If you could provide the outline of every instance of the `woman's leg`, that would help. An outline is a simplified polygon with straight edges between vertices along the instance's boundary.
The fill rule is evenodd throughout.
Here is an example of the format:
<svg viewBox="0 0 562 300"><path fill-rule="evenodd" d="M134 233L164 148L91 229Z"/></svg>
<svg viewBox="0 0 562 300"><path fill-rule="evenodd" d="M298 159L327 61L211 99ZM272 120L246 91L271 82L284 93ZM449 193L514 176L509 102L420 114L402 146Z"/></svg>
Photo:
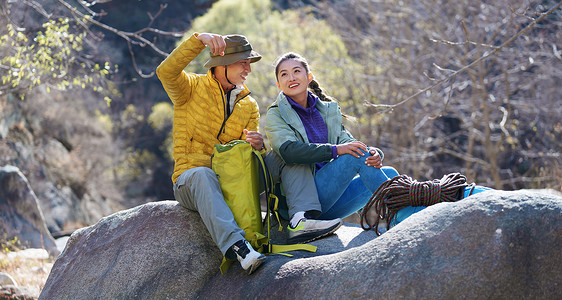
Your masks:
<svg viewBox="0 0 562 300"><path fill-rule="evenodd" d="M340 198L326 211L321 214L320 219L344 218L356 212L364 206L368 201L373 194L366 188L364 184L357 175L351 182L346 190Z"/></svg>
<svg viewBox="0 0 562 300"><path fill-rule="evenodd" d="M365 185L358 174L351 182L343 194L333 205L333 206L323 213L320 217L321 219L344 218L351 215L364 207L372 196L372 193ZM395 169L391 167L384 167L380 169L385 173L388 178L392 178L399 175Z"/></svg>
<svg viewBox="0 0 562 300"><path fill-rule="evenodd" d="M344 193L357 174L361 175L361 179L367 188L372 193L385 181L389 179L385 173L381 169L370 167L365 164L365 160L368 154L357 158L349 154L344 154L326 164L326 165L316 172L315 177L315 181L323 213L328 211L334 204Z"/></svg>
<svg viewBox="0 0 562 300"><path fill-rule="evenodd" d="M395 226L413 214L422 210L426 208L426 206L420 206L416 207L408 206L398 211L395 217L391 222L391 226ZM476 185L474 186L469 186L464 188L464 195L463 199L471 195L493 189L482 186Z"/></svg>
<svg viewBox="0 0 562 300"><path fill-rule="evenodd" d="M491 190L493 189L488 187L477 185L470 185L472 186L467 186L464 191L464 198L471 196L471 195L486 191Z"/></svg>
<svg viewBox="0 0 562 300"><path fill-rule="evenodd" d="M324 219L339 218L343 218L350 215L360 209L368 202L372 195L382 183L389 179L399 175L395 168L389 167L376 168L365 165L365 156L357 158L352 155L347 154L341 156L327 164L315 174L316 186L323 213L320 218Z"/></svg>
<svg viewBox="0 0 562 300"><path fill-rule="evenodd" d="M426 208L426 206L420 206L412 207L414 206L409 206L399 210L396 214L396 216L391 220L390 225L392 227L403 221L407 218L413 214L422 210Z"/></svg>

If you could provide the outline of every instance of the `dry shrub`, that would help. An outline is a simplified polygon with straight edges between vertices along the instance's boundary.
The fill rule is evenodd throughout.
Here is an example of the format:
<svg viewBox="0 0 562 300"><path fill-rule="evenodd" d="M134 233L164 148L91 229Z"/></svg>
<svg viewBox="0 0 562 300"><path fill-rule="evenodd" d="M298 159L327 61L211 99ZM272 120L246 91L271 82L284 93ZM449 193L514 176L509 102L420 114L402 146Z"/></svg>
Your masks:
<svg viewBox="0 0 562 300"><path fill-rule="evenodd" d="M6 252L2 251L0 254L0 272L8 274L13 277L19 287L25 288L31 296L38 297L46 281L54 263L54 259L51 258L47 259L43 259L25 258L9 254L15 252Z"/></svg>
<svg viewBox="0 0 562 300"><path fill-rule="evenodd" d="M13 277L19 288L24 288L29 295L35 298L38 297L54 264L54 258L50 257L46 254L45 258L29 258L19 252L24 248L17 237L7 241L6 236L0 240L1 251L0 252L0 272L8 274Z"/></svg>

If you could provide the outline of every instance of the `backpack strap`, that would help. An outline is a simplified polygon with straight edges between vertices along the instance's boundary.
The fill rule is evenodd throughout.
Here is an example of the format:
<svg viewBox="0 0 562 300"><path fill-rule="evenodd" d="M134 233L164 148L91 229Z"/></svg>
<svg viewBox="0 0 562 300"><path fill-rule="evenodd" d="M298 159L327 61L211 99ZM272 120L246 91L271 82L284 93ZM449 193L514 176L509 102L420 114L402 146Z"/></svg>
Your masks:
<svg viewBox="0 0 562 300"><path fill-rule="evenodd" d="M278 205L278 197L273 192L273 180L261 153L254 149L253 152L259 161L258 165L260 169L260 174L263 174L263 179L267 202L267 212L263 223L267 226L267 243L262 245L263 253L269 254L272 253L280 254L291 257L293 256L282 252L288 251L303 250L311 252L316 252L318 247L307 244L301 244L279 245L269 243L270 233L270 215L273 214L276 218L279 225L279 231L282 231L282 227L277 209Z"/></svg>
<svg viewBox="0 0 562 300"><path fill-rule="evenodd" d="M233 262L234 261L228 260L223 256L223 258L220 266L219 269L221 273L221 274L225 274L228 269Z"/></svg>

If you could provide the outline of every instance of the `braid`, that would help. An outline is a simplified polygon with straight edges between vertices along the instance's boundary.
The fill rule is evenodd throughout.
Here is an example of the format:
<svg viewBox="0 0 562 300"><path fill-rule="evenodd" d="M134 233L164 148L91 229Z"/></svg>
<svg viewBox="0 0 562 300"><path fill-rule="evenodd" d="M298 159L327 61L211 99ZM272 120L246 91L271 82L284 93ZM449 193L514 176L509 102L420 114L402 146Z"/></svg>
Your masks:
<svg viewBox="0 0 562 300"><path fill-rule="evenodd" d="M320 100L328 102L336 102L338 101L334 98L330 96L325 94L324 90L320 87L318 82L314 78L309 84L308 86L312 91ZM353 117L348 115L342 112L342 117L347 120L354 122L357 120Z"/></svg>
<svg viewBox="0 0 562 300"><path fill-rule="evenodd" d="M325 94L323 89L320 87L318 82L314 79L309 83L309 85L308 86L316 96L318 96L321 100L331 102L336 102L334 98Z"/></svg>

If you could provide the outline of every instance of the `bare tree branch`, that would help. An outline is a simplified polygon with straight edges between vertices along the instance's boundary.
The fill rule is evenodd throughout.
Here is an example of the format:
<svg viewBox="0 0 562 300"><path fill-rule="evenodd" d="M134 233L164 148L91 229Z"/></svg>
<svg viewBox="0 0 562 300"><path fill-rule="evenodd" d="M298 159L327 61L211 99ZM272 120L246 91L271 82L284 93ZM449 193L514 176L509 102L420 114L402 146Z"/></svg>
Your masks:
<svg viewBox="0 0 562 300"><path fill-rule="evenodd" d="M435 154L447 154L465 161L479 164L487 168L490 166L490 163L486 161L479 158L474 157L470 157L465 153L461 153L463 154L444 148L436 152Z"/></svg>
<svg viewBox="0 0 562 300"><path fill-rule="evenodd" d="M410 96L402 100L395 104L375 104L367 102L366 101L366 105L371 106L378 108L384 108L385 110L378 111L377 113L382 113L386 111L391 110L406 103L415 98L421 94L426 92L440 85L461 73L473 67L482 61L497 53L500 50L528 31L532 28L539 22L555 11L562 6L562 2L560 2L554 6L546 12L541 14L529 24L506 41L499 46L495 48L490 52L485 53L485 54L471 63L454 72L448 76L438 81L434 84L421 90Z"/></svg>
<svg viewBox="0 0 562 300"><path fill-rule="evenodd" d="M473 45L488 48L495 49L499 47L487 44L477 43L469 40L469 35L468 30L464 21L460 22L465 35L465 41L463 42L453 42L445 40L439 40L431 38L430 37L430 41L438 43L443 43L443 44L456 46L463 45Z"/></svg>
<svg viewBox="0 0 562 300"><path fill-rule="evenodd" d="M154 72L147 75L142 73L136 62L132 45L137 45L141 47L148 46L161 56L165 57L169 54L162 50L152 42L142 36L143 33L150 32L160 35L178 37L184 36L182 32L170 32L164 31L151 27L154 21L168 5L161 5L159 11L153 16L149 13L150 21L146 27L135 32L128 32L120 30L93 19L93 18L80 12L74 7L63 0L58 0L56 1L72 13L77 22L83 26L90 33L94 36L97 36L92 33L82 21L83 20L86 22L113 33L124 39L127 43L135 69L140 76L144 78L148 78L153 76ZM89 5L92 5L96 2L93 2Z"/></svg>
<svg viewBox="0 0 562 300"><path fill-rule="evenodd" d="M47 13L42 6L42 5L35 1L31 0L23 0L22 2L35 10L40 14L47 18L51 18L52 16L52 14Z"/></svg>
<svg viewBox="0 0 562 300"><path fill-rule="evenodd" d="M92 3L89 3L83 0L79 0L78 3L82 5L82 6L90 15L95 16L104 16L108 14L104 11L103 10L99 13L97 13L90 9L89 7L93 5Z"/></svg>
<svg viewBox="0 0 562 300"><path fill-rule="evenodd" d="M127 43L130 55L133 62L133 65L137 74L143 78L149 78L153 76L154 76L155 72L154 71L149 74L144 74L138 67L138 63L137 65L135 55L130 42L128 40Z"/></svg>

